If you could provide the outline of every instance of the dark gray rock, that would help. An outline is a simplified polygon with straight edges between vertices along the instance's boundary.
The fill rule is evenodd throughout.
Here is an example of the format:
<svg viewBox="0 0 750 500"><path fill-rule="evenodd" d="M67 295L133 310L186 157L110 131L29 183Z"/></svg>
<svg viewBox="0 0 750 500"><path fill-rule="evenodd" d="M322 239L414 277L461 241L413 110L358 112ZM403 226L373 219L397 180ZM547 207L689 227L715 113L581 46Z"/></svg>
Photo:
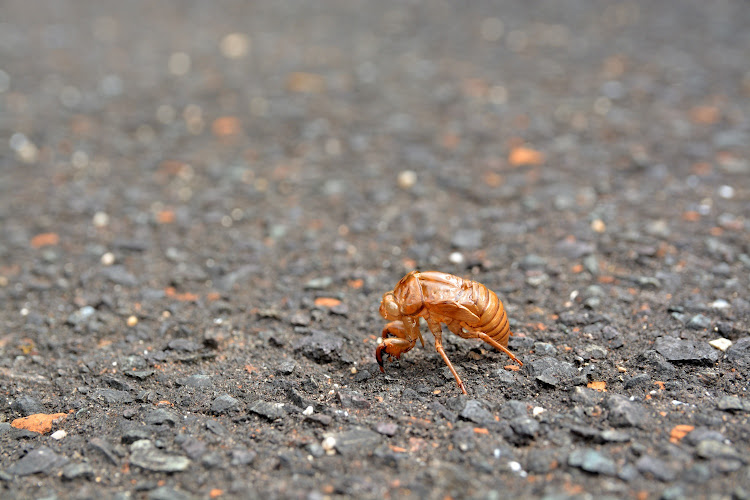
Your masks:
<svg viewBox="0 0 750 500"><path fill-rule="evenodd" d="M746 464L748 458L743 456L731 445L711 439L706 439L699 442L696 447L696 455L701 458L714 459L718 458L725 459L739 460Z"/></svg>
<svg viewBox="0 0 750 500"><path fill-rule="evenodd" d="M631 440L631 436L627 433L619 430L609 429L601 432L600 437L603 442L627 442Z"/></svg>
<svg viewBox="0 0 750 500"><path fill-rule="evenodd" d="M656 340L654 349L662 355L666 360L676 363L687 363L709 365L714 364L719 358L719 353L706 342L699 342L680 339L676 337L661 337Z"/></svg>
<svg viewBox="0 0 750 500"><path fill-rule="evenodd" d="M635 465L638 471L647 477L653 477L653 478L663 482L668 482L672 481L676 478L677 474L676 470L669 464L663 460L649 455L643 455L637 460Z"/></svg>
<svg viewBox="0 0 750 500"><path fill-rule="evenodd" d="M286 375L291 375L295 370L298 364L293 360L285 360L280 363L277 370L279 374Z"/></svg>
<svg viewBox="0 0 750 500"><path fill-rule="evenodd" d="M62 479L66 481L72 481L80 479L89 480L93 480L95 475L93 469L90 464L83 462L81 463L72 463L65 466L62 471Z"/></svg>
<svg viewBox="0 0 750 500"><path fill-rule="evenodd" d="M687 323L688 328L699 330L703 330L709 328L711 325L711 319L706 316L702 314L698 314L690 318L690 319Z"/></svg>
<svg viewBox="0 0 750 500"><path fill-rule="evenodd" d="M133 371L125 371L123 374L128 377L134 378L138 380L144 380L154 375L155 371L153 370L137 370Z"/></svg>
<svg viewBox="0 0 750 500"><path fill-rule="evenodd" d="M228 433L225 428L222 424L215 420L208 420L206 423L206 429L218 436L224 436Z"/></svg>
<svg viewBox="0 0 750 500"><path fill-rule="evenodd" d="M211 404L211 412L218 415L224 414L234 410L238 409L240 402L235 398L228 394L224 394L214 399L214 400Z"/></svg>
<svg viewBox="0 0 750 500"><path fill-rule="evenodd" d="M695 463L683 472L682 477L683 480L688 483L698 484L702 484L709 480L714 475L707 463L699 463Z"/></svg>
<svg viewBox="0 0 750 500"><path fill-rule="evenodd" d="M290 318L289 317L289 322L294 326L309 326L312 321L310 314L303 312L297 312L299 313L292 314Z"/></svg>
<svg viewBox="0 0 750 500"><path fill-rule="evenodd" d="M744 337L738 340L726 351L726 360L734 366L745 370L750 369L750 337Z"/></svg>
<svg viewBox="0 0 750 500"><path fill-rule="evenodd" d="M168 486L161 486L150 491L147 497L148 500L192 500L194 497L188 493L182 491Z"/></svg>
<svg viewBox="0 0 750 500"><path fill-rule="evenodd" d="M96 311L95 307L89 306L84 306L70 314L66 320L67 324L77 327L81 327L86 325L89 321L93 319Z"/></svg>
<svg viewBox="0 0 750 500"><path fill-rule="evenodd" d="M195 342L191 340L183 338L172 339L167 345L167 349L180 352L195 352L201 349L202 345Z"/></svg>
<svg viewBox="0 0 750 500"><path fill-rule="evenodd" d="M540 424L533 418L526 416L521 416L510 420L509 424L514 433L518 436L525 439L533 439L538 433L540 429Z"/></svg>
<svg viewBox="0 0 750 500"><path fill-rule="evenodd" d="M530 376L547 385L554 386L563 385L570 382L578 373L574 366L570 363L562 361L550 356L546 356L527 363L524 368Z"/></svg>
<svg viewBox="0 0 750 500"><path fill-rule="evenodd" d="M455 448L463 452L467 452L476 449L477 441L477 436L472 427L466 426L456 428L451 435L451 440Z"/></svg>
<svg viewBox="0 0 750 500"><path fill-rule="evenodd" d="M631 389L636 388L641 389L645 389L651 386L651 377L647 374L637 374L627 380L624 385L624 389Z"/></svg>
<svg viewBox="0 0 750 500"><path fill-rule="evenodd" d="M387 436L393 436L397 433L399 428L397 424L393 422L379 422L375 425L374 430L380 434Z"/></svg>
<svg viewBox="0 0 750 500"><path fill-rule="evenodd" d="M45 446L43 446L32 450L19 460L10 465L7 469L7 473L19 476L23 476L40 473L47 473L66 464L68 460L66 457L58 455L51 449Z"/></svg>
<svg viewBox="0 0 750 500"><path fill-rule="evenodd" d="M629 482L635 481L635 480L641 478L640 474L634 465L626 464L621 467L618 477L624 481Z"/></svg>
<svg viewBox="0 0 750 500"><path fill-rule="evenodd" d="M339 399L343 408L362 409L366 409L370 407L370 402L360 393L356 391L347 389L340 389L338 393Z"/></svg>
<svg viewBox="0 0 750 500"><path fill-rule="evenodd" d="M737 396L724 396L719 400L717 404L717 408L722 411L739 412L745 411L746 412L750 412L750 400L745 399Z"/></svg>
<svg viewBox="0 0 750 500"><path fill-rule="evenodd" d="M31 396L25 395L21 395L11 403L11 409L24 417L35 414L44 413L47 412L41 402Z"/></svg>
<svg viewBox="0 0 750 500"><path fill-rule="evenodd" d="M144 469L157 472L178 472L186 470L190 464L190 460L186 457L177 455L169 454L158 449L154 445L150 440L143 439L135 442L130 445L130 463Z"/></svg>
<svg viewBox="0 0 750 500"><path fill-rule="evenodd" d="M361 454L369 454L382 442L383 438L381 435L368 429L360 428L355 428L350 430L331 435L335 440L335 449L344 456L351 456Z"/></svg>
<svg viewBox="0 0 750 500"><path fill-rule="evenodd" d="M572 240L568 238L561 240L555 245L555 249L561 254L571 260L577 260L584 256L594 253L595 249L596 249L595 244L577 240Z"/></svg>
<svg viewBox="0 0 750 500"><path fill-rule="evenodd" d="M148 428L142 427L134 427L123 430L121 437L121 442L128 445L140 440L147 439L151 438L151 432Z"/></svg>
<svg viewBox="0 0 750 500"><path fill-rule="evenodd" d="M557 350L552 344L543 342L534 342L534 353L543 356L549 356L553 357L557 355Z"/></svg>
<svg viewBox="0 0 750 500"><path fill-rule="evenodd" d="M320 330L314 330L312 334L305 337L296 343L294 350L315 361L323 363L331 362L340 359L340 351L343 345L343 340L342 338Z"/></svg>
<svg viewBox="0 0 750 500"><path fill-rule="evenodd" d="M623 396L619 395L612 395L607 398L606 403L609 411L608 418L609 423L614 427L645 427L649 420L646 410L638 403L634 402Z"/></svg>
<svg viewBox="0 0 750 500"><path fill-rule="evenodd" d="M466 401L466 404L459 414L460 418L471 421L480 425L485 425L489 422L494 422L494 416L480 401L473 399Z"/></svg>
<svg viewBox="0 0 750 500"><path fill-rule="evenodd" d="M109 405L125 404L133 402L134 398L129 392L115 389L97 389L93 394L93 398L97 400L102 401Z"/></svg>
<svg viewBox="0 0 750 500"><path fill-rule="evenodd" d="M597 405L604 399L605 393L586 387L574 387L570 393L570 399L574 402L590 407Z"/></svg>
<svg viewBox="0 0 750 500"><path fill-rule="evenodd" d="M659 379L665 380L674 377L676 374L676 369L674 365L666 360L665 356L654 350L646 350L635 358L635 364L642 369L646 370Z"/></svg>
<svg viewBox="0 0 750 500"><path fill-rule="evenodd" d="M234 465L239 465L246 466L252 464L255 460L257 456L257 452L253 450L246 449L238 448L234 449L230 452L231 464Z"/></svg>
<svg viewBox="0 0 750 500"><path fill-rule="evenodd" d="M202 441L198 439L193 437L185 436L185 439L179 443L181 448L188 457L192 460L198 460L206 453L207 449L207 445Z"/></svg>
<svg viewBox="0 0 750 500"><path fill-rule="evenodd" d="M712 440L722 442L726 439L724 435L713 429L706 427L698 426L700 427L696 427L683 438L683 442L689 445L695 446L702 441L707 440Z"/></svg>
<svg viewBox="0 0 750 500"><path fill-rule="evenodd" d="M319 413L315 413L306 417L306 421L314 422L325 427L329 426L332 423L333 419L331 416Z"/></svg>
<svg viewBox="0 0 750 500"><path fill-rule="evenodd" d="M105 267L100 270L102 276L115 284L133 288L139 284L139 280L132 274L126 270L123 266L115 265L116 266Z"/></svg>
<svg viewBox="0 0 750 500"><path fill-rule="evenodd" d="M568 457L568 465L579 468L585 471L598 474L615 477L618 473L617 466L613 459L601 452L590 448L575 449Z"/></svg>
<svg viewBox="0 0 750 500"><path fill-rule="evenodd" d="M536 474L545 474L556 468L559 462L558 455L554 450L548 449L533 449L528 452L526 460L526 466L525 468L528 472Z"/></svg>
<svg viewBox="0 0 750 500"><path fill-rule="evenodd" d="M283 403L268 402L263 400L256 400L247 407L248 411L264 417L269 420L275 420L281 418L286 415Z"/></svg>
<svg viewBox="0 0 750 500"><path fill-rule="evenodd" d="M594 344L588 344L577 350L578 355L582 357L586 361L593 360L601 360L606 359L607 355L607 349L601 346Z"/></svg>
<svg viewBox="0 0 750 500"><path fill-rule="evenodd" d="M88 448L97 452L104 456L108 461L114 465L118 465L120 461L114 447L107 442L102 439L103 438L95 437L88 442Z"/></svg>
<svg viewBox="0 0 750 500"><path fill-rule="evenodd" d="M176 412L163 408L158 408L148 412L144 418L145 423L151 425L167 425L171 427L177 426L181 421L181 417Z"/></svg>

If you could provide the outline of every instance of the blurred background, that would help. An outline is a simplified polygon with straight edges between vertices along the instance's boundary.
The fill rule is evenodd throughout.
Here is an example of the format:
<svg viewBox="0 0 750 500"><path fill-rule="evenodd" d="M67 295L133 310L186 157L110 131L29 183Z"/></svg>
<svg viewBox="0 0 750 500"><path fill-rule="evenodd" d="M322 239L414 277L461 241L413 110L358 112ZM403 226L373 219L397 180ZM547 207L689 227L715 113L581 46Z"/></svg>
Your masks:
<svg viewBox="0 0 750 500"><path fill-rule="evenodd" d="M437 1L211 2L10 2L0 6L0 119L3 213L7 245L28 243L35 234L55 233L58 221L78 221L64 237L72 249L99 256L116 247L173 248L167 259L204 270L196 275L216 280L237 266L273 258L292 276L310 276L314 269L345 269L346 274L395 267L394 274L416 266L446 266L459 272L475 265L508 265L527 253L549 253L544 246L572 237L579 241L605 239L616 252L618 241L686 234L680 224L710 218L706 226L744 228L748 181L749 11L743 2L604 2L570 1L453 3ZM189 257L177 250L188 241L198 244ZM621 264L615 256L608 265L610 274Z"/></svg>

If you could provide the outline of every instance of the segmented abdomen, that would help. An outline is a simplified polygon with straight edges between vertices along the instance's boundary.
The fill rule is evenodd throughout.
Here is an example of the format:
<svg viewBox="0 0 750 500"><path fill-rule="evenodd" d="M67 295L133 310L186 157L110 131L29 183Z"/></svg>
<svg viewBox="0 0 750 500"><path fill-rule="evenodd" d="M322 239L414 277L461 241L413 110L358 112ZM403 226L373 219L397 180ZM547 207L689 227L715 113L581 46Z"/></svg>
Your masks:
<svg viewBox="0 0 750 500"><path fill-rule="evenodd" d="M479 331L484 333L503 346L507 347L510 333L510 328L507 315L502 303L494 292L480 283L474 281L470 281L475 308L474 313L481 318L477 324L466 325L467 329Z"/></svg>

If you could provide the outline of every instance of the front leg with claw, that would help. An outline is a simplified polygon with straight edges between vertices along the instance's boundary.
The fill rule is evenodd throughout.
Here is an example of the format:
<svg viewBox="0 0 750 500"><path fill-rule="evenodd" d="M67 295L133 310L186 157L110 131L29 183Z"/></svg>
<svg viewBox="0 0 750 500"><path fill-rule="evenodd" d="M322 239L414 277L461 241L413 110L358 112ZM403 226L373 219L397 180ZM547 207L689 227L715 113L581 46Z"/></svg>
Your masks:
<svg viewBox="0 0 750 500"><path fill-rule="evenodd" d="M386 325L382 332L382 340L376 349L376 358L382 373L384 373L383 359L382 357L383 353L398 359L404 353L410 351L415 345L418 337L424 346L424 344L419 330L414 328L413 322L393 321ZM416 335L413 334L416 330Z"/></svg>

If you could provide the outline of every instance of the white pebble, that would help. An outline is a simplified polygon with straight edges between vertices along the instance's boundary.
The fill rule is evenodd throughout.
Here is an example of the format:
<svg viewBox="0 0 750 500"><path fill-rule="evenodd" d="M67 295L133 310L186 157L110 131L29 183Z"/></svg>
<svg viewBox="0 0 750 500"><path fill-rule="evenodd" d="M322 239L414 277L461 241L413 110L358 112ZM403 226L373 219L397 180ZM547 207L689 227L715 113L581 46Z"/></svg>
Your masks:
<svg viewBox="0 0 750 500"><path fill-rule="evenodd" d="M539 415L540 415L546 411L544 408L537 406L538 407L534 407L532 411L532 415L535 417Z"/></svg>
<svg viewBox="0 0 750 500"><path fill-rule="evenodd" d="M725 199L730 199L734 197L735 191L733 187L728 185L722 185L721 187L720 185L718 192L719 196Z"/></svg>
<svg viewBox="0 0 750 500"><path fill-rule="evenodd" d="M313 406L309 405L303 412L302 411L303 415L308 416L312 415L314 411Z"/></svg>
<svg viewBox="0 0 750 500"><path fill-rule="evenodd" d="M102 211L99 211L94 214L92 221L93 225L100 228L109 225L109 218L108 214Z"/></svg>
<svg viewBox="0 0 750 500"><path fill-rule="evenodd" d="M51 433L51 438L55 439L56 440L60 440L67 436L67 432L65 430L59 429L61 430L58 430L52 434Z"/></svg>
<svg viewBox="0 0 750 500"><path fill-rule="evenodd" d="M716 300L710 304L711 307L715 309L725 309L729 307L730 305L726 300L722 299L718 299Z"/></svg>
<svg viewBox="0 0 750 500"><path fill-rule="evenodd" d="M230 33L221 40L220 49L224 56L230 59L239 59L247 55L251 47L251 39L246 35L242 33Z"/></svg>
<svg viewBox="0 0 750 500"><path fill-rule="evenodd" d="M322 441L321 446L326 452L332 452L334 449L336 444L336 440L333 436L328 436Z"/></svg>
<svg viewBox="0 0 750 500"><path fill-rule="evenodd" d="M462 253L460 252L452 252L449 257L449 261L454 264L460 264L464 262L464 257Z"/></svg>
<svg viewBox="0 0 750 500"><path fill-rule="evenodd" d="M417 180L417 175L414 171L410 170L404 170L398 174L397 182L399 187L403 189L408 189L412 187L416 184Z"/></svg>
<svg viewBox="0 0 750 500"><path fill-rule="evenodd" d="M116 259L113 253L111 252L106 252L106 253L102 255L100 260L101 260L102 265L107 266L113 265Z"/></svg>
<svg viewBox="0 0 750 500"><path fill-rule="evenodd" d="M709 341L709 345L724 352L734 343L730 340L725 338L720 338Z"/></svg>

